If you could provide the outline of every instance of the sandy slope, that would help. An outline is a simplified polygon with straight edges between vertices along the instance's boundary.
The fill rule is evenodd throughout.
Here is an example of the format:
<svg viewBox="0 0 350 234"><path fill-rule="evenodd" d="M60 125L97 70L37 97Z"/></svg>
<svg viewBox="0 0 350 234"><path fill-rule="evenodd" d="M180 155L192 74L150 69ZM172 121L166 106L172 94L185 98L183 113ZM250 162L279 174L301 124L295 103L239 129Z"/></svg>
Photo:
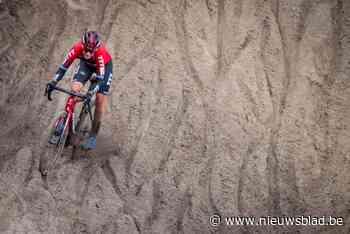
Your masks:
<svg viewBox="0 0 350 234"><path fill-rule="evenodd" d="M350 2L346 0L101 0L58 0L54 1L24 0L2 0L0 7L0 233L9 233L268 233L349 233L350 225L350 110L350 82ZM48 102L43 95L45 85L57 68L67 50L77 40L85 27L99 31L112 54L114 65L114 79L106 117L99 138L98 147L89 160L69 162L70 150L66 151L54 173L44 181L37 169L46 131L55 114L63 109L65 95L56 95L53 102ZM345 226L241 227L209 226L209 216L215 213L225 216L234 215L274 216L323 215L340 216L344 218ZM68 87L74 68L72 67L61 85Z"/></svg>

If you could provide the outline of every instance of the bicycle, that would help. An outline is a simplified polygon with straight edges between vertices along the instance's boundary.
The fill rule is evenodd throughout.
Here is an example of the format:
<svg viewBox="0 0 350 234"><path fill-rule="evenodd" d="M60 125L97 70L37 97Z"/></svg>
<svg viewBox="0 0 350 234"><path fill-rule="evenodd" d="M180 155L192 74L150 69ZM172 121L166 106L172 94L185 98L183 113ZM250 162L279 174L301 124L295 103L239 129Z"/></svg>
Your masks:
<svg viewBox="0 0 350 234"><path fill-rule="evenodd" d="M50 93L55 90L68 94L69 96L66 102L64 111L56 118L50 130L45 152L41 156L39 169L44 177L47 173L55 167L57 159L62 155L64 148L71 144L73 146L72 153L72 158L74 158L79 142L89 134L92 122L92 109L94 105L93 97L87 94L78 93L55 86L50 92L45 91L45 94L51 102L52 98ZM84 102L77 121L74 112L75 105L79 102ZM90 122L86 122L86 116L89 115ZM92 90L93 86L92 82L88 90ZM48 159L52 158L52 160Z"/></svg>

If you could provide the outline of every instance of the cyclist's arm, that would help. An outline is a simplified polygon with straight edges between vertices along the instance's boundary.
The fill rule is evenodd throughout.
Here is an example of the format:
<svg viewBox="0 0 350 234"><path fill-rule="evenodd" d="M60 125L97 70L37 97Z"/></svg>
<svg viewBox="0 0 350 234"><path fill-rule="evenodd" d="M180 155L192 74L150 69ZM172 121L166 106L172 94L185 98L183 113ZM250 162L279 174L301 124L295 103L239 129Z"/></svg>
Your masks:
<svg viewBox="0 0 350 234"><path fill-rule="evenodd" d="M95 60L97 73L96 77L96 80L98 80L102 81L104 79L105 73L105 66L111 59L111 57L104 46L102 46L98 48L95 53L96 53L96 58L95 56L96 62Z"/></svg>
<svg viewBox="0 0 350 234"><path fill-rule="evenodd" d="M82 51L83 48L81 42L78 42L70 49L66 56L64 61L59 67L55 75L54 80L58 82L59 81L64 78L65 73L69 67Z"/></svg>
<svg viewBox="0 0 350 234"><path fill-rule="evenodd" d="M100 82L101 81L104 79L105 69L105 65L104 56L102 54L98 54L96 57L97 61L96 60L97 68L96 80Z"/></svg>

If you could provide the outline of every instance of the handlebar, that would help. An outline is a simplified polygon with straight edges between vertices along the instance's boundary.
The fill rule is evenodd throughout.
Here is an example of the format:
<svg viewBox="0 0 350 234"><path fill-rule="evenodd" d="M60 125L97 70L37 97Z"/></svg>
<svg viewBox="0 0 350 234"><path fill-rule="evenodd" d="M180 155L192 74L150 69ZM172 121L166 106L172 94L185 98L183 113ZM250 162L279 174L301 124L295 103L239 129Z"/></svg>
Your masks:
<svg viewBox="0 0 350 234"><path fill-rule="evenodd" d="M51 95L51 94L53 90L57 90L72 96L78 97L83 99L87 99L90 98L88 95L75 92L71 91L68 90L60 87L54 86L53 86L51 91L49 92L47 92L47 89L45 94L47 95L49 100L51 101L52 100Z"/></svg>
<svg viewBox="0 0 350 234"><path fill-rule="evenodd" d="M55 86L53 86L49 92L46 88L45 92L45 96L46 94L48 98L51 102L52 101L51 94L53 90L57 90L72 96L78 97L84 99L84 104L85 106L86 104L89 115L91 121L93 121L91 109L91 103L90 105L91 97L92 96L85 94L83 94L67 90L66 89Z"/></svg>

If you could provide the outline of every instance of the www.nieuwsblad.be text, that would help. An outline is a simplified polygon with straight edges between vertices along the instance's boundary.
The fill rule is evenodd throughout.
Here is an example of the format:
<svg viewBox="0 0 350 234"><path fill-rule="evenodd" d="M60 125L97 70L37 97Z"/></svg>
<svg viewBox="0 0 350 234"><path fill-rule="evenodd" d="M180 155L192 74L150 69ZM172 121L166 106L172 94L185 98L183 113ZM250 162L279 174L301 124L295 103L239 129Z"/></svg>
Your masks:
<svg viewBox="0 0 350 234"><path fill-rule="evenodd" d="M211 226L217 226L221 225L232 226L340 226L344 225L344 220L342 217L324 216L317 217L311 216L297 216L293 217L283 216L279 217L275 216L266 216L257 218L252 216L248 217L238 216L226 217L222 217L218 215L212 215L209 220Z"/></svg>

